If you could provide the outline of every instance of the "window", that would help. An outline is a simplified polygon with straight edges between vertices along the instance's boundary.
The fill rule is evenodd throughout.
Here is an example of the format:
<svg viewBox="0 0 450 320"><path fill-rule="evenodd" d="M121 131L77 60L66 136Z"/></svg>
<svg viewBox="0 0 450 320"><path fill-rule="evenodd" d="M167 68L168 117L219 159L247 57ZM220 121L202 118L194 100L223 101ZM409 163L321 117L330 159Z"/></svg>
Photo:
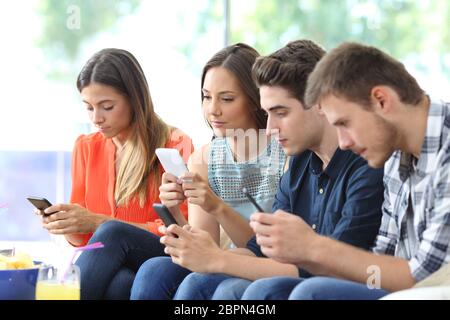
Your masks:
<svg viewBox="0 0 450 320"><path fill-rule="evenodd" d="M200 97L200 73L205 62L223 46L225 34L224 5L230 4L229 18L230 42L245 42L253 46L262 54L267 54L294 39L309 38L329 49L346 40L358 41L377 46L403 61L425 89L433 95L449 99L450 45L450 2L435 0L421 2L410 0L381 1L373 0L344 0L340 1L292 0L239 1L223 0L186 1L180 0L156 1L126 0L35 0L4 3L0 15L0 27L3 45L0 62L2 97L0 114L0 240L47 240L49 236L32 213L33 207L24 199L28 195L44 196L53 202L68 202L70 193L70 154L77 135L92 131L75 85L76 76L88 58L97 51L106 47L117 47L126 49L134 54L141 64L147 77L156 111L168 123L181 129L192 137L197 148L211 140L211 132L203 120Z"/></svg>

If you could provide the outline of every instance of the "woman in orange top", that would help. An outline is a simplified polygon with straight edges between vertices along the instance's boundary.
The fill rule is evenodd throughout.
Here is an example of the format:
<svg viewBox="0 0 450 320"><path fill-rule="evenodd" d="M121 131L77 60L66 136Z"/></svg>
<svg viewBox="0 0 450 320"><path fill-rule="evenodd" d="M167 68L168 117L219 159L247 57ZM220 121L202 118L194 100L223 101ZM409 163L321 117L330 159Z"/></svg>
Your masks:
<svg viewBox="0 0 450 320"><path fill-rule="evenodd" d="M81 287L82 297L105 298L128 298L135 273L142 262L152 257L164 255L163 247L159 242L158 226L162 225L152 207L153 202L160 202L158 189L163 171L155 155L155 149L159 147L177 148L185 160L193 151L191 139L178 129L170 127L159 118L154 111L145 75L135 57L127 51L118 49L104 49L93 56L86 64L78 76L77 85L91 121L97 127L99 132L80 136L75 143L72 162L72 192L70 204L57 204L46 209L45 213L56 212L47 217L43 217L43 225L51 234L63 234L70 243L75 246L85 245L88 241L93 242L102 241L106 247L101 250L84 252L76 262L81 271ZM128 248L120 248L117 239L127 237ZM177 220L184 220L181 215L187 216L186 205Z"/></svg>

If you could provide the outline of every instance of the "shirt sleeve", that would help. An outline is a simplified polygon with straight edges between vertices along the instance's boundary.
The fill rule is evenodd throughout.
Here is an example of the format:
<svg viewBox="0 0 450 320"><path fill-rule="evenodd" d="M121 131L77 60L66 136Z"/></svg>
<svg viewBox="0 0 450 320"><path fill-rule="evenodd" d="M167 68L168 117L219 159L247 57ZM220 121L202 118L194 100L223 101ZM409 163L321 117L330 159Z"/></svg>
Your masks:
<svg viewBox="0 0 450 320"><path fill-rule="evenodd" d="M155 219L154 221L148 222L147 221L148 229L149 231L159 236L162 236L163 234L159 232L158 228L164 225L163 221L160 219Z"/></svg>
<svg viewBox="0 0 450 320"><path fill-rule="evenodd" d="M372 247L380 226L381 216L382 216L381 209L383 201L383 170L370 168L364 160L364 163L352 173L348 181L345 192L346 199L341 211L339 219L335 225L334 229L330 235L330 237L364 249L368 249Z"/></svg>
<svg viewBox="0 0 450 320"><path fill-rule="evenodd" d="M80 135L76 140L72 154L71 174L72 178L72 188L71 193L70 202L85 207L86 177L86 156L85 151L83 145L83 141L86 135ZM79 234L76 236L80 237L81 241L80 245L75 245L69 242L72 246L83 246L87 244L93 233L88 233L86 234Z"/></svg>
<svg viewBox="0 0 450 320"><path fill-rule="evenodd" d="M450 262L450 162L450 137L446 142L438 155L436 169L435 173L431 175L430 180L424 194L424 202L425 200L424 212L415 212L415 215L423 216L426 224L422 233L418 230L421 235L421 239L418 251L409 262L409 266L413 277L418 281L423 279L439 269L444 264Z"/></svg>
<svg viewBox="0 0 450 320"><path fill-rule="evenodd" d="M187 163L190 156L193 153L194 149L193 143L191 138L180 130L178 129L174 129L171 134L170 142L168 146L166 147L170 148L174 148L178 150L183 159L185 163Z"/></svg>
<svg viewBox="0 0 450 320"><path fill-rule="evenodd" d="M247 243L246 248L255 254L255 256L260 257L265 257L265 256L261 251L261 249L259 245L257 244L256 239L256 235L254 235Z"/></svg>
<svg viewBox="0 0 450 320"><path fill-rule="evenodd" d="M75 203L85 207L86 177L86 157L84 153L82 142L85 136L81 134L76 141L72 154L71 174L72 180L72 187L71 194L70 203Z"/></svg>
<svg viewBox="0 0 450 320"><path fill-rule="evenodd" d="M278 187L274 202L272 206L272 212L275 212L277 210L282 210L287 212L291 212L290 191L290 175L291 171L289 169L287 172L283 174L280 180L280 183ZM289 167L293 166L292 165L293 158L292 156L290 160Z"/></svg>
<svg viewBox="0 0 450 320"><path fill-rule="evenodd" d="M381 224L376 240L375 245L372 250L375 254L379 254L394 255L398 236L399 232L396 221L393 217L393 213L390 194L390 190L388 186L389 176L385 175L384 180L384 199L382 207L382 217Z"/></svg>

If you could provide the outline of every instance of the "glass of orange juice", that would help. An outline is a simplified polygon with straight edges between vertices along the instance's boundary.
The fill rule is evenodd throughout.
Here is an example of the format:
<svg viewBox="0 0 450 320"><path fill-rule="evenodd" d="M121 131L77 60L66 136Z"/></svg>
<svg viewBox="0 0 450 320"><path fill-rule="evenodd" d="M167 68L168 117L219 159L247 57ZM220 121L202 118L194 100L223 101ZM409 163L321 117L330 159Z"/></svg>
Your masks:
<svg viewBox="0 0 450 320"><path fill-rule="evenodd" d="M60 273L65 271L51 266L41 267L39 271L36 287L36 300L80 300L80 272L79 267L75 265L71 265L63 277Z"/></svg>

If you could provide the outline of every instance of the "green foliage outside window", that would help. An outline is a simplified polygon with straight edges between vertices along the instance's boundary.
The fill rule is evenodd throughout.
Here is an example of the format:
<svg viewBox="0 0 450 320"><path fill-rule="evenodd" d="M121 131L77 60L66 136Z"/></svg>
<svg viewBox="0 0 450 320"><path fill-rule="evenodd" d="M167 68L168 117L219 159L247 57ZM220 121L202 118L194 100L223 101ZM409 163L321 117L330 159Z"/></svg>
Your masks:
<svg viewBox="0 0 450 320"><path fill-rule="evenodd" d="M419 1L411 0L258 0L231 1L231 42L246 42L254 46L263 54L267 54L284 45L289 41L301 38L309 38L330 49L344 41L356 41L380 47L400 60L412 55L419 55L429 52L437 53L439 60L432 63L438 63L441 69L450 75L450 1L438 0ZM142 0L40 0L39 12L45 23L39 45L48 52L50 58L66 56L70 62L76 57L82 43L97 33L112 27L120 17L131 14L137 10ZM213 25L224 24L223 8L225 0L207 0L205 8L197 13L197 28L192 37L182 42L180 50L188 57L193 53L197 42L202 41ZM67 8L72 5L78 6L81 12L82 26L79 30L68 30L66 26L68 16ZM175 8L177 1L171 0Z"/></svg>
<svg viewBox="0 0 450 320"><path fill-rule="evenodd" d="M40 37L37 42L38 46L44 49L47 56L50 61L54 59L64 60L69 64L75 60L79 52L80 47L84 41L94 36L98 33L112 27L120 17L132 14L140 4L140 0L39 0L37 10L43 21L43 29ZM59 70L55 67L51 72L51 77L62 78L68 77L63 70ZM77 13L80 19L78 29L76 23Z"/></svg>
<svg viewBox="0 0 450 320"><path fill-rule="evenodd" d="M323 45L326 49L330 49L344 41L355 41L379 47L399 59L404 59L410 55L418 55L429 52L437 53L441 69L450 75L450 1L434 0L422 1L406 0L257 0L235 1L231 1L231 42L244 41L254 46L263 54L267 54L281 47L291 40L307 38ZM223 0L210 0L211 15L204 13L199 17L207 17L210 21L214 16L216 23L222 23L223 16L218 16L217 11ZM205 23L200 19L198 25L202 27ZM245 13L242 12L243 3L247 3L245 7ZM205 29L199 28L200 33ZM252 3L251 7L248 2Z"/></svg>

